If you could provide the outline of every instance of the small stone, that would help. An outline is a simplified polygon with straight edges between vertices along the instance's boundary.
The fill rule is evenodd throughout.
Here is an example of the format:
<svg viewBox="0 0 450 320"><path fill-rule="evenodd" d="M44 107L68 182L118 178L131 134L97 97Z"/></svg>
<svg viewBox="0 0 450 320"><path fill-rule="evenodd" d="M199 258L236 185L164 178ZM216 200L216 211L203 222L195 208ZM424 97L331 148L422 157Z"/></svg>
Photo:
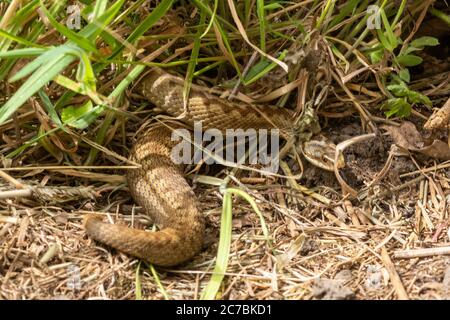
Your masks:
<svg viewBox="0 0 450 320"><path fill-rule="evenodd" d="M342 286L342 281L327 279L316 279L313 285L313 291L312 293L315 298L322 300L349 300L354 299L355 295L353 291L349 288L343 285Z"/></svg>

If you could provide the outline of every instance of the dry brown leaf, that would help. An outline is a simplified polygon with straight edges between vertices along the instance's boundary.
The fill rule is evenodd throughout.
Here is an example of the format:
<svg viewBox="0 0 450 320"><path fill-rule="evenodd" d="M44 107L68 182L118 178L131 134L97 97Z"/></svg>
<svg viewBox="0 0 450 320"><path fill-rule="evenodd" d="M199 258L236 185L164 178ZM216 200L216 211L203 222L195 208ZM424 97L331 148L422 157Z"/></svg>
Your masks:
<svg viewBox="0 0 450 320"><path fill-rule="evenodd" d="M450 148L448 144L440 140L434 140L430 145L426 145L423 138L416 128L414 124L405 120L399 127L395 126L382 126L382 128L386 130L393 139L396 145L404 149L411 151L417 152L436 159L443 160L450 160Z"/></svg>

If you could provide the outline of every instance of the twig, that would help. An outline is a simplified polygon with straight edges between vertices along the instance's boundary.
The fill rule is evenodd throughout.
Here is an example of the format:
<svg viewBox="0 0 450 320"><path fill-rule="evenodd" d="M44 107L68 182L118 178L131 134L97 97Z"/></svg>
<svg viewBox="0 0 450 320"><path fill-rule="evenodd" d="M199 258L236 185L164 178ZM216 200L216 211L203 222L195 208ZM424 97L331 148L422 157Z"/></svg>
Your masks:
<svg viewBox="0 0 450 320"><path fill-rule="evenodd" d="M2 178L11 184L15 187L19 189L24 189L25 187L24 185L17 180L6 173L0 170L0 178Z"/></svg>
<svg viewBox="0 0 450 320"><path fill-rule="evenodd" d="M7 199L19 197L28 197L32 196L32 190L30 189L18 189L14 190L4 191L0 192L0 199Z"/></svg>
<svg viewBox="0 0 450 320"><path fill-rule="evenodd" d="M445 247L425 248L417 249L401 250L395 251L393 255L395 257L393 258L404 259L408 259L420 257L424 257L440 255L450 255L450 245Z"/></svg>
<svg viewBox="0 0 450 320"><path fill-rule="evenodd" d="M13 171L20 171L43 170L68 170L72 169L87 170L109 170L120 169L118 170L127 169L135 169L141 167L138 165L134 165L112 166L76 166L64 165L62 166L34 166L26 167L28 166L20 167L0 168L0 172Z"/></svg>
<svg viewBox="0 0 450 320"><path fill-rule="evenodd" d="M387 195L393 193L397 192L409 186L417 183L426 178L426 176L420 176L418 177L413 179L401 185L382 192L378 194L376 194L367 199L366 201L372 201L376 199L377 198L382 198ZM364 198L362 197L359 199L361 200Z"/></svg>
<svg viewBox="0 0 450 320"><path fill-rule="evenodd" d="M14 224L18 223L19 219L17 217L13 217L0 215L0 223L13 224ZM2 230L4 229L0 230L0 238L3 235Z"/></svg>
<svg viewBox="0 0 450 320"><path fill-rule="evenodd" d="M450 167L450 161L446 161L438 165L434 165L430 167L423 169L418 170L403 174L402 174L398 177L402 178L413 175L419 174L423 174L434 171L437 171L448 168Z"/></svg>
<svg viewBox="0 0 450 320"><path fill-rule="evenodd" d="M390 276L390 278L398 297L401 300L409 300L408 294L407 293L404 287L400 277L397 272L395 268L395 266L390 258L388 253L385 247L384 246L381 250L381 255L382 261L386 268Z"/></svg>
<svg viewBox="0 0 450 320"><path fill-rule="evenodd" d="M61 202L68 201L72 201L79 198L86 199L86 198L93 199L97 196L94 190L90 187L36 187L26 186L26 189L20 189L4 191L0 191L0 199L16 198L23 197L32 197L38 200L47 201Z"/></svg>

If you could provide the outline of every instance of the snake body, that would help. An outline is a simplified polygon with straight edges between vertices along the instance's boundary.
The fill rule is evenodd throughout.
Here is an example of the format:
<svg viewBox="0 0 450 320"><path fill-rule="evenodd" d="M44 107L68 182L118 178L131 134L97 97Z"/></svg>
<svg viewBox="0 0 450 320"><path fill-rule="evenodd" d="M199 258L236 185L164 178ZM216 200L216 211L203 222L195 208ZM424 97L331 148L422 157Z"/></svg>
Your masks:
<svg viewBox="0 0 450 320"><path fill-rule="evenodd" d="M203 216L199 208L198 201L192 189L183 176L183 166L174 164L170 157L170 153L175 142L171 141L171 130L162 124L148 130L140 136L131 151L129 159L140 164L141 168L127 171L127 180L129 188L134 199L154 220L161 231L149 232L103 222L93 214L85 216L84 224L88 235L94 239L118 250L160 266L173 266L190 259L201 250L205 225ZM139 84L137 90L163 112L180 120L184 124L192 127L196 121L201 121L204 130L212 128L224 131L228 129L264 129L279 128L282 137L292 136L294 128L292 110L270 107L259 107L242 104L234 104L224 99L219 98L197 88L191 88L186 109L183 103L183 79L169 74L159 69L153 69Z"/></svg>

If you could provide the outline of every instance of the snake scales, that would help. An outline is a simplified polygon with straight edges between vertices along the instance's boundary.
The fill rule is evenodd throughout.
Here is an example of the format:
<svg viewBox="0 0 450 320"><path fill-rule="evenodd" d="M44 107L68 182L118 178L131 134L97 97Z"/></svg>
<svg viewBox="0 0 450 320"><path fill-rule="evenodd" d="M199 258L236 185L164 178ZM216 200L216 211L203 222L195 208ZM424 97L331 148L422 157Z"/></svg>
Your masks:
<svg viewBox="0 0 450 320"><path fill-rule="evenodd" d="M161 266L172 266L188 260L201 250L205 225L203 216L199 208L198 201L192 189L183 176L183 167L174 164L170 157L171 150L175 143L171 139L171 130L162 124L148 130L139 138L132 149L129 159L141 164L141 168L127 171L127 180L129 188L134 199L154 220L161 231L151 232L103 222L96 215L85 215L84 224L87 234L94 239L128 254ZM159 109L172 117L181 117L180 121L192 128L194 121L202 121L203 129L215 128L223 131L227 129L265 129L278 128L284 139L294 135L293 112L287 109L268 107L257 107L244 104L233 104L226 100L218 98L197 88L191 88L186 111L183 106L183 79L170 75L159 69L154 68L138 85L138 91L152 102ZM320 165L321 161L315 164Z"/></svg>

